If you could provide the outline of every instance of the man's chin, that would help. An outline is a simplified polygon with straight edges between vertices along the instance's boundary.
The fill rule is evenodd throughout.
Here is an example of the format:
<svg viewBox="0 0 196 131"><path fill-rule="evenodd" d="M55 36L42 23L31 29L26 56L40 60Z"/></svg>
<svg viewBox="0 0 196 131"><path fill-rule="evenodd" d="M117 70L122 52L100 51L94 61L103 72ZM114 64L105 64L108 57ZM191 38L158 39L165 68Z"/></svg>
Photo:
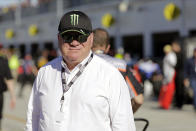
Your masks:
<svg viewBox="0 0 196 131"><path fill-rule="evenodd" d="M79 62L80 60L80 56L78 55L71 55L73 56L68 56L69 61L72 62Z"/></svg>

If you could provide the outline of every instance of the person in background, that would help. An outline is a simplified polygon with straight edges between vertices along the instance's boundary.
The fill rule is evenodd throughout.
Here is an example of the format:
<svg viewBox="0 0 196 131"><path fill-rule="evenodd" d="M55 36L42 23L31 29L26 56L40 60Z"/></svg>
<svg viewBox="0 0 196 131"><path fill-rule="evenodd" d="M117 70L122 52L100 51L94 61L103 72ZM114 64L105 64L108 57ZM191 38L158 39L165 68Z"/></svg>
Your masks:
<svg viewBox="0 0 196 131"><path fill-rule="evenodd" d="M38 59L37 65L38 69L45 65L45 64L49 62L48 61L49 51L46 49L44 49L41 54L41 55Z"/></svg>
<svg viewBox="0 0 196 131"><path fill-rule="evenodd" d="M24 60L21 61L21 64L18 70L18 79L17 81L22 84L21 85L18 95L20 97L24 96L23 95L23 92L24 88L27 83L30 83L32 87L36 74L37 76L37 67L35 65L33 59L32 61L32 56L30 54L26 54Z"/></svg>
<svg viewBox="0 0 196 131"><path fill-rule="evenodd" d="M124 60L126 61L127 65L127 66L131 67L135 67L133 66L137 63L137 59L133 58L130 54L131 53L125 52L124 55Z"/></svg>
<svg viewBox="0 0 196 131"><path fill-rule="evenodd" d="M177 62L175 68L176 73L175 80L176 91L175 94L175 103L174 107L180 109L182 109L184 102L184 82L183 84L184 76L184 63L183 56L180 44L178 41L173 41L175 42L171 42L173 43L171 44L173 52L175 53L177 58Z"/></svg>
<svg viewBox="0 0 196 131"><path fill-rule="evenodd" d="M193 52L193 56L187 60L187 62L185 64L185 73L184 77L185 75L184 83L185 87L189 87L193 88L193 93L194 91L193 98L193 102L195 112L196 110L196 47Z"/></svg>
<svg viewBox="0 0 196 131"><path fill-rule="evenodd" d="M137 63L139 71L142 77L142 80L143 84L146 80L150 80L155 72L159 72L160 68L159 65L149 58L146 58L139 60Z"/></svg>
<svg viewBox="0 0 196 131"><path fill-rule="evenodd" d="M174 78L175 74L175 68L177 61L176 55L175 54L172 50L172 49L171 45L165 45L163 49L163 50L165 54L163 61L163 76L164 74L163 84L165 84L166 86L166 84L171 82Z"/></svg>
<svg viewBox="0 0 196 131"><path fill-rule="evenodd" d="M9 67L11 70L12 75L14 79L17 79L17 77L18 73L17 75L17 70L19 66L20 65L18 56L17 55L15 50L17 50L13 47L10 47L9 51L8 60Z"/></svg>
<svg viewBox="0 0 196 131"><path fill-rule="evenodd" d="M88 16L84 13L80 11L71 11L65 14L64 14L60 21L58 29L58 42L62 55L48 63L44 66L40 68L38 74L34 83L28 106L26 127L24 131L136 131L135 126L131 103L127 85L119 71L114 67L99 57L93 54L91 50L93 42L92 24Z"/></svg>
<svg viewBox="0 0 196 131"><path fill-rule="evenodd" d="M122 74L124 77L126 81L128 86L129 86L130 95L132 104L133 112L135 113L143 103L143 86L137 81L128 67L125 61L124 60L115 58L105 54L109 53L108 52L110 48L109 39L109 35L107 31L105 29L101 28L98 28L93 30L94 36L93 46L92 48L93 52L94 52L99 56L104 59L108 62L115 66Z"/></svg>
<svg viewBox="0 0 196 131"><path fill-rule="evenodd" d="M5 57L5 53L4 55L2 51L4 46L0 45L0 129L1 131L1 126L2 116L3 118L2 114L3 112L4 98L3 93L8 90L10 94L10 107L13 109L15 106L16 101L14 91L13 84L13 80L11 79L13 79L10 69L8 65L8 61L6 55Z"/></svg>

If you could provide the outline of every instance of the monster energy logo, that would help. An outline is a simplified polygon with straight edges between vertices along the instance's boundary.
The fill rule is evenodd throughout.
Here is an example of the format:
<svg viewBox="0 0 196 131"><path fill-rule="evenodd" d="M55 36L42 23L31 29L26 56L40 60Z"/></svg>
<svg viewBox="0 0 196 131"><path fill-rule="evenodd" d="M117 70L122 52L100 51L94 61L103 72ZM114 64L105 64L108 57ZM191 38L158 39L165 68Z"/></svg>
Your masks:
<svg viewBox="0 0 196 131"><path fill-rule="evenodd" d="M76 14L72 14L71 16L70 14L71 19L71 23L74 27L77 23L78 25L79 15Z"/></svg>

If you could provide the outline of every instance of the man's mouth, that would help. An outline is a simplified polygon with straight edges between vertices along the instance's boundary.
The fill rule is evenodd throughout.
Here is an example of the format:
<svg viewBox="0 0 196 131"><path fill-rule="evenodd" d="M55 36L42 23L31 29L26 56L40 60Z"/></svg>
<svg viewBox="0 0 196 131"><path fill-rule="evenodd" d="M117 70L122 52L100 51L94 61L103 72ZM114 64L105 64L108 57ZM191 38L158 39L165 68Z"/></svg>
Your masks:
<svg viewBox="0 0 196 131"><path fill-rule="evenodd" d="M69 50L80 50L80 48L74 48L70 47Z"/></svg>

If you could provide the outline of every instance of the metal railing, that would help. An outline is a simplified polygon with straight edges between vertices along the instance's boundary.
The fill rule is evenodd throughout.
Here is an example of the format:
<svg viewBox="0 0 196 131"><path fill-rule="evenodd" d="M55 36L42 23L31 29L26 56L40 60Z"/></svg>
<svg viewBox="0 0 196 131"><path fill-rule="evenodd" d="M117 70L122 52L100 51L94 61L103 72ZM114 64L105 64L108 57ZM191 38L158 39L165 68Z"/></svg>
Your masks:
<svg viewBox="0 0 196 131"><path fill-rule="evenodd" d="M142 131L146 131L149 125L149 121L147 119L143 118L135 118L134 121L137 122L138 121L145 122L145 123L144 127Z"/></svg>

